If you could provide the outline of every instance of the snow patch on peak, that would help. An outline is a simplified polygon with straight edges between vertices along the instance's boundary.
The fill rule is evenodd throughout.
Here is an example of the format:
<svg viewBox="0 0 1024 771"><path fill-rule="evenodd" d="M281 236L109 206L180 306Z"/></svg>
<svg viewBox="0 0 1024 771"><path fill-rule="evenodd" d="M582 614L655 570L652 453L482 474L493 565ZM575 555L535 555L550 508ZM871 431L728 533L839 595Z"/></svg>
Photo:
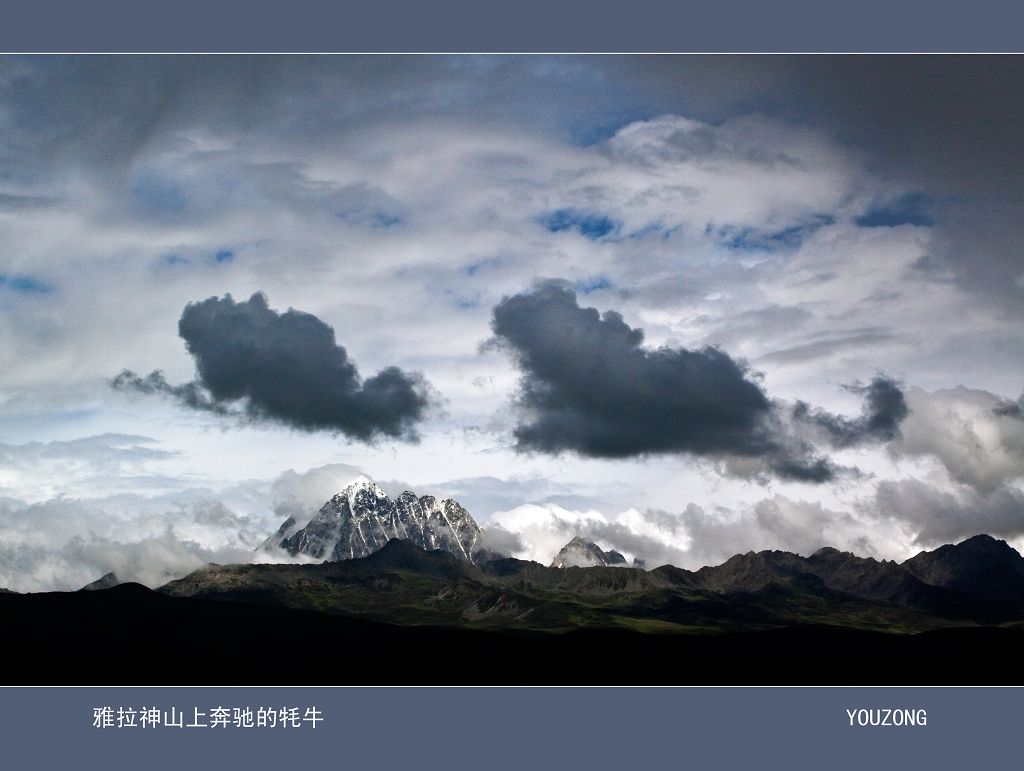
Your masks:
<svg viewBox="0 0 1024 771"><path fill-rule="evenodd" d="M356 496L361 490L366 490L372 493L375 497L379 499L387 497L385 492L371 479L364 475L360 475L350 482L333 496L331 500L336 501L347 499L351 508L354 506Z"/></svg>
<svg viewBox="0 0 1024 771"><path fill-rule="evenodd" d="M443 549L468 562L476 562L486 551L481 542L480 529L469 513L454 499L437 500L434 496L417 497L411 490L403 493L393 500L368 477L360 476L329 500L303 528L296 528L294 522L286 522L273 539L280 547L293 554L306 554L314 558L333 560L363 557L381 548L392 538L407 539L425 549Z"/></svg>
<svg viewBox="0 0 1024 771"><path fill-rule="evenodd" d="M593 567L597 566L610 567L625 567L627 563L625 557L614 549L606 552L594 543L586 540L579 536L575 536L558 552L550 566L557 568L580 567Z"/></svg>

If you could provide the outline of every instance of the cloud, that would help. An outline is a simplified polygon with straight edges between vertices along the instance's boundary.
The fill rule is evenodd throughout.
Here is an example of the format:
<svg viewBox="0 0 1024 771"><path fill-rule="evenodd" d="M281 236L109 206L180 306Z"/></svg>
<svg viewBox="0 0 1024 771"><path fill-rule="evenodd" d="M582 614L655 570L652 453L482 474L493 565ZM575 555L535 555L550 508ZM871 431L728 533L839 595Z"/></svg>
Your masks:
<svg viewBox="0 0 1024 771"><path fill-rule="evenodd" d="M480 522L486 521L493 512L511 509L520 504L554 502L563 505L579 505L583 498L574 492L572 487L553 481L537 473L530 475L501 477L489 476L459 478L417 487L402 486L401 490L392 487L397 493L410 488L421 494L431 494L441 498L454 497ZM388 483L380 483L384 488L390 492Z"/></svg>
<svg viewBox="0 0 1024 771"><path fill-rule="evenodd" d="M639 558L650 568L666 564L692 569L721 563L735 554L753 550L782 549L808 555L828 544L869 556L878 554L878 534L883 531L873 519L856 517L848 513L832 510L819 503L794 500L778 495L738 510L717 507L709 509L691 503L678 513L655 509L629 509L610 516L594 509L573 511L554 504L518 506L508 511L496 513L486 528L487 537L504 546L516 557L548 564L560 548L577 534L604 549L615 549L630 558Z"/></svg>
<svg viewBox="0 0 1024 771"><path fill-rule="evenodd" d="M778 477L820 483L832 478L836 470L826 458L816 457L807 442L783 434L780 418L761 386L753 380L745 364L712 346L697 350L664 346L656 349L643 348L643 331L626 325L620 313L579 307L575 292L563 283L548 281L525 293L505 298L493 309L492 325L496 343L512 355L522 374L517 402L523 418L514 430L518 450L555 454L568 450L585 457L616 458L678 453L712 458L735 457L742 460L732 468L743 468L742 458L762 459ZM865 416L865 424L849 423L848 431L884 432L884 414ZM881 409L887 406L884 382L867 387L869 402ZM840 426L838 417L829 425Z"/></svg>
<svg viewBox="0 0 1024 771"><path fill-rule="evenodd" d="M908 389L906 396L909 414L901 427L902 438L889 447L895 457L932 458L938 461L954 481L974 488L982 494L993 494L1005 484L1024 477L1024 423L1017 415L1013 403L987 391L960 387L930 392L916 388Z"/></svg>
<svg viewBox="0 0 1024 771"><path fill-rule="evenodd" d="M873 168L912 192L909 196L867 206L861 214L870 225L935 223L934 256L951 268L957 282L1016 315L1024 307L1020 277L1024 274L1024 225L1018 213L1024 196L1024 143L1020 142L1024 113L1018 95L1024 83L1024 65L1017 56L950 56L712 57L695 58L649 57L622 63L645 83L650 98L672 98L689 101L689 112L717 123L755 104L774 117L801 121L861 151ZM936 205L922 208L924 200Z"/></svg>
<svg viewBox="0 0 1024 771"><path fill-rule="evenodd" d="M814 408L799 400L793 410L794 420L822 429L834 447L845 448L868 442L887 442L900 437L899 426L909 412L901 385L890 377L879 375L866 385L857 383L844 386L850 392L864 395L865 401L862 414L858 419L849 419Z"/></svg>
<svg viewBox="0 0 1024 771"><path fill-rule="evenodd" d="M110 469L126 464L133 465L152 460L166 459L175 456L175 452L151 447L158 441L146 436L112 433L106 433L69 440L58 440L47 442L33 442L17 445L0 443L0 457L6 465L34 464L47 460L63 460L82 461Z"/></svg>
<svg viewBox="0 0 1024 771"><path fill-rule="evenodd" d="M143 378L125 370L111 382L115 389L170 395L185 407L224 415L237 414L254 421L275 423L305 431L331 431L368 443L381 436L416 442L416 427L436 399L428 382L418 373L407 373L392 365L364 381L344 348L336 343L334 329L314 315L291 309L281 314L269 308L266 296L259 292L238 303L229 295L188 304L179 320L179 333L196 363L197 380L178 386L169 385L158 370Z"/></svg>
<svg viewBox="0 0 1024 771"><path fill-rule="evenodd" d="M168 496L117 495L91 499L55 498L30 504L0 499L0 586L19 591L73 591L111 571L123 581L137 581L153 588L212 562L223 564L284 561L287 557L255 550L277 526L269 509L242 514L212 492L199 490ZM242 502L241 491L226 490L221 492Z"/></svg>
<svg viewBox="0 0 1024 771"><path fill-rule="evenodd" d="M163 465L180 457L181 453L159 447L159 442L151 437L118 433L105 433L68 440L36 441L18 444L0 442L0 493L6 492L14 497L38 500L61 494L71 495L102 492L110 493L128 487L172 488L180 486L180 480L172 479L156 471Z"/></svg>
<svg viewBox="0 0 1024 771"><path fill-rule="evenodd" d="M290 469L281 473L274 481L271 487L271 495L274 514L278 520L278 526L289 518L294 518L297 527L303 527L332 496L364 473L360 468L346 464L337 463L317 467L301 473Z"/></svg>
<svg viewBox="0 0 1024 771"><path fill-rule="evenodd" d="M5 210L12 211L30 210L50 207L56 203L53 199L43 196L22 195L5 193L0 193L0 212Z"/></svg>
<svg viewBox="0 0 1024 771"><path fill-rule="evenodd" d="M992 408L993 414L1000 417L1008 417L1019 420L1024 420L1024 395L1017 402L1005 401Z"/></svg>
<svg viewBox="0 0 1024 771"><path fill-rule="evenodd" d="M484 548L496 555L508 556L525 554L527 550L526 545L521 537L516 533L511 532L500 526L489 524L481 529L481 542Z"/></svg>
<svg viewBox="0 0 1024 771"><path fill-rule="evenodd" d="M745 366L714 347L692 352L682 348L644 349L642 331L628 326L618 312L579 307L574 290L550 281L529 292L505 298L494 308L492 326L498 342L513 355L522 373L520 404L530 419L514 432L520 449L554 453L569 449L591 457L621 457L662 452L761 454L768 443L759 428L771 405L760 386L749 379Z"/></svg>
<svg viewBox="0 0 1024 771"><path fill-rule="evenodd" d="M303 526L330 497L364 472L356 466L334 463L299 472L289 469L270 479L251 479L231 486L215 488L192 487L159 494L121 493L89 497L58 496L30 502L0 495L0 587L21 591L73 591L111 571L124 581L137 581L153 588L209 563L304 562L309 558L260 548L289 516ZM134 445L117 450L123 444L142 442L146 437L111 435L67 442L39 443L21 452L26 460L57 453L79 459L99 453L103 463L132 463ZM0 459L6 466L11 445L0 445Z"/></svg>
<svg viewBox="0 0 1024 771"><path fill-rule="evenodd" d="M532 560L544 564L550 563L557 551L576 535L581 535L595 541L602 547L608 543L598 533L610 526L610 521L601 512L594 510L577 511L564 508L555 504L523 504L506 511L495 513L485 527L486 539L495 546L501 546L516 558Z"/></svg>
<svg viewBox="0 0 1024 771"><path fill-rule="evenodd" d="M874 499L870 504L876 516L891 520L909 527L914 543L928 547L955 542L982 532L999 538L1014 539L1024 536L1024 493L1017 487L1004 485L985 492L963 484L951 490L942 490L916 479L880 482Z"/></svg>
<svg viewBox="0 0 1024 771"><path fill-rule="evenodd" d="M828 335L823 338L767 353L759 357L759 363L799 364L813 361L845 351L854 351L871 347L894 339L894 335L885 330L869 329L846 334Z"/></svg>
<svg viewBox="0 0 1024 771"><path fill-rule="evenodd" d="M161 394L171 397L181 405L195 410L206 411L219 415L241 417L244 413L214 400L198 382L190 382L176 386L169 383L162 371L156 370L143 377L126 368L111 380L111 387L117 391L132 392L146 395Z"/></svg>

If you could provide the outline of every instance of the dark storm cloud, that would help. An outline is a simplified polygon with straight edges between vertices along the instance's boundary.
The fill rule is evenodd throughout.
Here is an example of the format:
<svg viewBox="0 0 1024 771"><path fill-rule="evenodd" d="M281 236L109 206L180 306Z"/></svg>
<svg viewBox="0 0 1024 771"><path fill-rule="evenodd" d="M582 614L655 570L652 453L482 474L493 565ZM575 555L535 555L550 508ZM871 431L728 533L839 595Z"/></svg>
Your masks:
<svg viewBox="0 0 1024 771"><path fill-rule="evenodd" d="M158 371L142 378L127 370L114 379L113 387L145 393L166 393L188 407L224 415L243 414L247 419L271 422L306 431L333 431L366 442L380 435L407 440L417 440L415 428L433 402L433 390L421 375L390 366L364 381L343 347L337 344L334 329L314 315L291 309L281 314L269 308L266 296L259 292L246 301L237 302L228 294L187 305L179 322L179 332L196 364L197 380L180 386L169 385Z"/></svg>
<svg viewBox="0 0 1024 771"><path fill-rule="evenodd" d="M1001 417L1007 417L1019 420L1024 421L1024 396L1017 402L1007 401L992 408L992 413Z"/></svg>
<svg viewBox="0 0 1024 771"><path fill-rule="evenodd" d="M841 471L831 460L824 458L788 457L782 453L773 453L768 462L769 469L780 478L795 481L819 484L830 481L836 477ZM805 455L811 451L809 447L804 449Z"/></svg>
<svg viewBox="0 0 1024 771"><path fill-rule="evenodd" d="M206 411L225 416L234 414L239 416L242 414L216 401L195 381L179 385L173 385L168 382L163 372L156 370L145 376L141 376L131 370L125 369L110 381L111 387L118 391L139 393L148 395L159 394L171 397L184 406L197 410Z"/></svg>
<svg viewBox="0 0 1024 771"><path fill-rule="evenodd" d="M618 312L579 307L575 292L562 282L545 282L529 292L505 298L494 308L492 324L496 343L511 353L522 373L518 403L525 418L514 431L518 450L555 454L569 450L588 457L620 458L663 453L682 453L711 457L734 456L762 458L776 475L801 481L824 482L836 473L827 459L813 457L810 446L782 442L775 434L777 421L773 405L742 363L715 347L693 350L665 347L650 349L642 347L643 331L629 327Z"/></svg>
<svg viewBox="0 0 1024 771"><path fill-rule="evenodd" d="M552 452L569 449L594 457L624 457L652 452L672 452L757 454L763 452L765 440L757 428L771 406L760 386L748 379L746 368L718 349L690 350L665 348L650 350L642 347L643 331L629 327L619 313L579 307L574 290L549 282L528 293L505 298L493 310L493 329L498 340L513 353L523 373L521 401L533 419L515 431L520 448Z"/></svg>
<svg viewBox="0 0 1024 771"><path fill-rule="evenodd" d="M796 421L816 426L825 432L834 447L843 448L869 442L886 442L900 437L899 425L909 412L901 384L889 377L880 374L867 385L855 384L844 386L847 390L864 396L862 415L853 420L814 408L799 400L793 410L793 416Z"/></svg>

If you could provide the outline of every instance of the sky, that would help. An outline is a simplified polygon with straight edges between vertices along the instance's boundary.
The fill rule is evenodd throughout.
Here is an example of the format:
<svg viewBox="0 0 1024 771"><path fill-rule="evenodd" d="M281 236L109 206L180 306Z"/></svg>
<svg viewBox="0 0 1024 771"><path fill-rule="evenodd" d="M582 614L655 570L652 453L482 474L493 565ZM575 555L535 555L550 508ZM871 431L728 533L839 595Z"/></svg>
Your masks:
<svg viewBox="0 0 1024 771"><path fill-rule="evenodd" d="M389 491L455 497L473 514L496 549L545 563L575 534L648 563L696 568L748 550L785 549L807 555L826 545L881 559L898 559L984 531L1024 548L1024 216L1024 61L1019 57L618 56L34 57L0 59L0 585L24 592L76 588L109 572L154 586L210 562L266 560L256 549L289 515L307 516L361 472Z"/></svg>

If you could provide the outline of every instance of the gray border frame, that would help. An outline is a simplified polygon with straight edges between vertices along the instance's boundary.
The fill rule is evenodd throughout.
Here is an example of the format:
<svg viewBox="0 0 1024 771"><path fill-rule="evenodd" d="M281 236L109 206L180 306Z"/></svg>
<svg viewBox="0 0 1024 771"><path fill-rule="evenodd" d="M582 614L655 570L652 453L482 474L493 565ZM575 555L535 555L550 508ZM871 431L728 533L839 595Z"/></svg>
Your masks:
<svg viewBox="0 0 1024 771"><path fill-rule="evenodd" d="M4 768L179 769L185 767L283 768L298 764L328 764L333 768L617 768L639 766L716 768L763 767L859 769L869 766L943 769L986 766L1018 756L1024 694L1021 688L631 688L161 688L0 688L0 738ZM138 0L7 0L0 29L0 49L9 53L338 52L570 52L574 53L739 52L1013 52L1021 49L1024 9L1018 4L981 0L965 5L946 0L831 4L810 0L720 0L716 2L533 0L500 4L469 0L381 0L348 4L323 0L215 0L160 3ZM319 706L326 721L316 729L93 729L94 706L206 707L260 705ZM927 727L849 727L846 708L910 707L927 709Z"/></svg>

